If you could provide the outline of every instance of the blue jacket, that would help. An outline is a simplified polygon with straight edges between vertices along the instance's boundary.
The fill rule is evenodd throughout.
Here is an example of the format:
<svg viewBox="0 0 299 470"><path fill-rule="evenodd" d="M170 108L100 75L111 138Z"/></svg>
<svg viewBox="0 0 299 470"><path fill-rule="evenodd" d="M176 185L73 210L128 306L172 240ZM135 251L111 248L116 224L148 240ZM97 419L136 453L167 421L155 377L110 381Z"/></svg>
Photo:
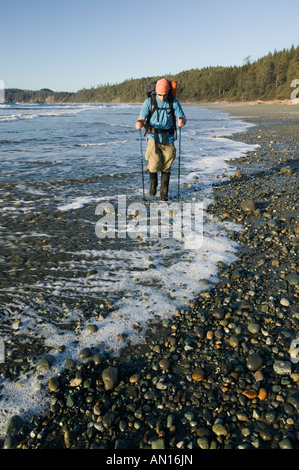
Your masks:
<svg viewBox="0 0 299 470"><path fill-rule="evenodd" d="M157 103L159 110L159 122L158 120L157 111L154 112L150 120L149 125L154 127L158 129L169 129L174 125L173 118L168 100L162 101L156 97ZM141 109L140 117L147 119L150 113L151 109L151 98L147 98L144 102ZM185 115L181 106L178 100L174 98L173 103L174 114L176 119L179 117L184 118ZM175 138L175 134L166 134L166 144L174 142ZM153 134L149 134L148 136L151 140L155 140ZM159 143L162 143L162 134L158 134L159 138Z"/></svg>

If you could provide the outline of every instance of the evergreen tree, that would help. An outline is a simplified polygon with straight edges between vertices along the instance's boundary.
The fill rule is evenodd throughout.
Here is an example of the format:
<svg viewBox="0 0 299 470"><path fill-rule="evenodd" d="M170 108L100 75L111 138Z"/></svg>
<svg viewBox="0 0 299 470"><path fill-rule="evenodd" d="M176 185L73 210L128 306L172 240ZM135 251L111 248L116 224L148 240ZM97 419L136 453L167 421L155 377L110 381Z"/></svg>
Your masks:
<svg viewBox="0 0 299 470"><path fill-rule="evenodd" d="M165 77L178 82L178 98L183 102L200 102L220 100L256 100L289 99L292 91L291 82L295 79L299 79L299 46L294 48L294 44L289 50L275 51L252 63L250 56L246 57L241 67L208 67L183 71L175 75ZM119 84L106 84L93 88L80 90L76 93L70 93L64 92L56 93L48 89L44 89L37 91L28 91L12 89L6 91L6 102L72 102L115 103L125 102L140 103L146 98L146 90L149 84L160 77L145 77L140 79L129 79Z"/></svg>

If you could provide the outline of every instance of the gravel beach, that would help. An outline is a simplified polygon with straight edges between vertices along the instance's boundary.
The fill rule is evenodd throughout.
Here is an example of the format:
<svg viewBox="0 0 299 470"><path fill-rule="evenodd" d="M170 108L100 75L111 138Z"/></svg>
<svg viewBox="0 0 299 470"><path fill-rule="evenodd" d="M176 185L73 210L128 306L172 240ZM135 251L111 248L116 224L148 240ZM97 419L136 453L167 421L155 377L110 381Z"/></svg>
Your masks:
<svg viewBox="0 0 299 470"><path fill-rule="evenodd" d="M234 169L233 176L214 186L214 201L208 210L215 218L236 223L242 230L227 229L227 236L239 244L238 261L228 266L218 262L220 281L191 302L188 309L175 311L170 320L153 319L142 344L125 348L120 357L100 356L87 349L83 350L77 362L70 358L67 362L65 373L51 378L48 384L51 397L51 409L27 422L17 415L8 421L2 447L24 449L140 449L188 451L199 449L299 449L299 353L299 314L297 306L299 287L297 256L299 226L298 219L298 184L297 180L299 105L273 104L213 104L205 107L227 112L257 124L247 132L229 138L260 146L255 151L229 163Z"/></svg>

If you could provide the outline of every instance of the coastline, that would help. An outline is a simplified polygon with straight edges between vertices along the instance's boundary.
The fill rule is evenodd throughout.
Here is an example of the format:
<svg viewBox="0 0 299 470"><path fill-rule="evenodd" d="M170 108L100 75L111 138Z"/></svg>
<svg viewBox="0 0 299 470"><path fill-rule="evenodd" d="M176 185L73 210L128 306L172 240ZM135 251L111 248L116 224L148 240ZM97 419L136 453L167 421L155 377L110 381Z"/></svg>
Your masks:
<svg viewBox="0 0 299 470"><path fill-rule="evenodd" d="M213 216L242 224L242 232L229 231L227 235L240 244L237 261L231 266L219 265L219 282L192 302L188 311L175 312L171 320L151 325L142 345L126 348L120 358L105 357L80 364L69 364L69 371L65 376L53 378L51 385L51 409L46 416L33 418L30 423L11 427L6 447L28 448L162 449L283 448L293 449L299 447L299 430L296 414L299 408L299 367L290 358L290 345L298 333L299 318L296 309L299 282L296 272L296 218L298 145L297 141L298 113L296 106L223 104L201 104L208 109L219 109L255 123L255 127L244 133L229 138L261 145L256 151L231 162L236 171L234 177L214 187L214 202L208 209ZM79 379L76 388L69 385L73 378ZM108 368L105 380L101 374Z"/></svg>

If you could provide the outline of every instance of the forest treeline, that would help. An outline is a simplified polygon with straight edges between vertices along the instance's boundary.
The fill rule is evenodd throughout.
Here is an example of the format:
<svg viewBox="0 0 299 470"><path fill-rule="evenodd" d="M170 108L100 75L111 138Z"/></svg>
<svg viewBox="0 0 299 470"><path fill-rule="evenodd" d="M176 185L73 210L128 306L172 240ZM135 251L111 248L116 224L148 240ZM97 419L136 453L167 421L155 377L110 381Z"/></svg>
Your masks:
<svg viewBox="0 0 299 470"><path fill-rule="evenodd" d="M279 52L275 51L253 62L247 56L242 66L216 66L183 71L175 75L169 75L165 77L178 82L178 98L183 102L210 102L220 100L234 101L269 100L284 100L289 99L292 92L291 83L299 79L299 46L293 46L289 49L285 49ZM159 77L147 77L138 79L129 79L119 84L107 84L92 88L79 90L75 93L65 92L54 92L48 89L44 89L37 91L30 91L15 89L6 89L5 94L5 102L45 102L50 103L61 102L84 103L136 103L143 102L146 97L146 90L149 84Z"/></svg>

